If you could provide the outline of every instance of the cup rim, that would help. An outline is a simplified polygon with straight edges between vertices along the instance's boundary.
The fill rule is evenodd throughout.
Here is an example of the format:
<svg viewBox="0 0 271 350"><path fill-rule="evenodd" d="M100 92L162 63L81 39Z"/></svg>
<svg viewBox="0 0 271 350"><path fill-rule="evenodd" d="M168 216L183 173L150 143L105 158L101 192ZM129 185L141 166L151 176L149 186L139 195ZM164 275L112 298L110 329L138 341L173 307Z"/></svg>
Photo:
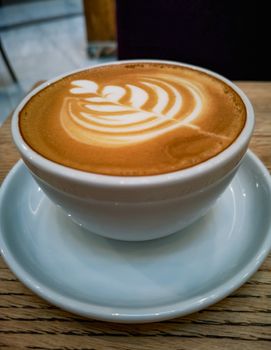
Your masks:
<svg viewBox="0 0 271 350"><path fill-rule="evenodd" d="M57 174L63 178L103 187L115 187L146 186L179 182L196 179L200 176L209 174L213 171L227 163L227 161L237 154L239 150L247 144L252 134L255 122L253 106L244 92L230 80L219 74L208 69L194 65L170 60L144 59L134 59L132 60L122 60L103 63L70 71L52 78L38 86L25 96L13 113L12 120L12 132L13 140L22 155L24 159L29 159L39 168L51 173ZM24 140L21 134L19 126L19 113L28 101L41 90L59 80L70 75L89 69L111 65L128 64L145 63L155 63L176 65L190 68L205 73L222 81L232 88L241 98L246 108L246 122L241 132L231 145L215 156L201 163L188 168L167 173L141 176L120 176L95 173L75 169L52 161L42 156L29 146Z"/></svg>

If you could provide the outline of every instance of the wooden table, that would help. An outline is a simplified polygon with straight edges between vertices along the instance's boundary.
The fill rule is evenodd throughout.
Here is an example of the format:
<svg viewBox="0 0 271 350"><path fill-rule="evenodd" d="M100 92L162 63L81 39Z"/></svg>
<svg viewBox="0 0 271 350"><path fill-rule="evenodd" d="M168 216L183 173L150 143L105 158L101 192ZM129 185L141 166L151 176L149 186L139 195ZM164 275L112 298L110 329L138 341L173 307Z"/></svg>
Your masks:
<svg viewBox="0 0 271 350"><path fill-rule="evenodd" d="M117 350L128 349L176 349L183 350L199 349L203 350L218 349L245 350L271 349L271 254L259 270L246 284L226 299L203 311L169 321L150 324L136 325L115 324L86 319L61 310L47 303L34 294L14 277L0 257L0 349L53 349L57 350L82 349L113 349ZM256 111L256 127L250 147L262 160L270 171L271 167L271 83L240 82L238 84L247 94L251 99ZM10 121L8 120L0 130L0 183L19 157L12 143L10 133Z"/></svg>

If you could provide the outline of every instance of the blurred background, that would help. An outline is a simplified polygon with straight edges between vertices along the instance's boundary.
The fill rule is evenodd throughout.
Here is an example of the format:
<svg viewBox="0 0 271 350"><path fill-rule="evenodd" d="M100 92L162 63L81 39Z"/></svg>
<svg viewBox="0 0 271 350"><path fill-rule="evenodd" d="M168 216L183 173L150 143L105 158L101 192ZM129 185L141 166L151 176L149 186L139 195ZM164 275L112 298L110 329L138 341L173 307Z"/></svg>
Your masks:
<svg viewBox="0 0 271 350"><path fill-rule="evenodd" d="M109 0L85 1L87 7L85 11L83 0L63 0L23 1L1 0L0 6L0 125L20 100L38 80L45 80L74 69L86 67L100 62L116 59L115 42L115 34L109 33L109 29L104 26L101 19L105 17L105 22L109 21L106 16L110 17L111 24L115 19L114 1ZM102 39L106 38L105 47L108 51L103 53L99 41L95 47L88 46L88 33L86 23L86 15L90 16L88 2L95 11L91 14L98 19L89 18L89 26L94 26L92 38L96 39L95 34L99 40L99 24L106 30L106 35L102 34Z"/></svg>
<svg viewBox="0 0 271 350"><path fill-rule="evenodd" d="M271 80L270 49L270 26L268 2L259 1L258 3L239 0L216 1L212 0L46 0L0 0L0 125L20 100L37 81L48 79L71 70L118 59L153 58L174 60L198 65L218 72L233 80Z"/></svg>

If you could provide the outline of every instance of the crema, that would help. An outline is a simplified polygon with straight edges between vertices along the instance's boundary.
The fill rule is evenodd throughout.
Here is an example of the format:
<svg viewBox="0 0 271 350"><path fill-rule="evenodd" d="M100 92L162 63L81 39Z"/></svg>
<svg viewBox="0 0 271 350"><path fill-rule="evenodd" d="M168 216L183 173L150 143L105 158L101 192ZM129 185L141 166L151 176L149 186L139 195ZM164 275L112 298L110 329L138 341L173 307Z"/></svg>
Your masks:
<svg viewBox="0 0 271 350"><path fill-rule="evenodd" d="M227 84L211 75L198 70L178 65L143 62L145 63L122 63L90 68L65 77L44 88L31 98L20 113L19 123L23 138L34 150L51 161L80 170L108 175L131 176L155 175L184 169L204 162L226 149L238 137L244 126L246 119L246 109L239 95Z"/></svg>

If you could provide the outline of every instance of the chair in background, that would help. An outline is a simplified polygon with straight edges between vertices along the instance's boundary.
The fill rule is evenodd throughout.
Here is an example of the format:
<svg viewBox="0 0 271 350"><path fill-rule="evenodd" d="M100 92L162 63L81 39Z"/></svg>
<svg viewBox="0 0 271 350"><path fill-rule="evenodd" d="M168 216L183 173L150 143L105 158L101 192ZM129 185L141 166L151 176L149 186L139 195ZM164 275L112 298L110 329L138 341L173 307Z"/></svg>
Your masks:
<svg viewBox="0 0 271 350"><path fill-rule="evenodd" d="M0 39L0 52L4 62L11 77L13 81L13 82L18 83L18 81L15 73L11 65L5 52L5 50L3 46L1 40L1 36Z"/></svg>

